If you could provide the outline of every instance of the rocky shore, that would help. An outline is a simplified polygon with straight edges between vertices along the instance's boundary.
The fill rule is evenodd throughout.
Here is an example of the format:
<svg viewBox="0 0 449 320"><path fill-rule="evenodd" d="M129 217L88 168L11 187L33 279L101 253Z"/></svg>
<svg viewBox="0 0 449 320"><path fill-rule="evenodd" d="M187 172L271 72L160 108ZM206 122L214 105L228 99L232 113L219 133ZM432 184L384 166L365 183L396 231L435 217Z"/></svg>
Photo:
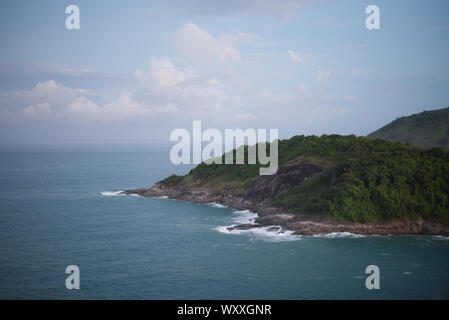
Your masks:
<svg viewBox="0 0 449 320"><path fill-rule="evenodd" d="M121 193L128 195L134 194L146 197L167 197L171 199L182 200L194 203L215 203L230 207L239 210L249 210L258 214L254 224L245 224L227 228L231 231L234 229L247 230L252 228L265 227L271 227L274 232L279 230L279 226L287 230L291 230L298 235L304 235L327 234L337 232L349 232L354 234L370 235L436 235L449 236L449 227L441 224L420 219L413 221L406 218L385 224L381 223L360 223L336 221L324 216L298 216L284 211L277 207L271 206L269 201L260 197L236 196L232 190L214 190L201 187L178 185L174 187L168 187L160 183L156 183L153 187L128 190Z"/></svg>

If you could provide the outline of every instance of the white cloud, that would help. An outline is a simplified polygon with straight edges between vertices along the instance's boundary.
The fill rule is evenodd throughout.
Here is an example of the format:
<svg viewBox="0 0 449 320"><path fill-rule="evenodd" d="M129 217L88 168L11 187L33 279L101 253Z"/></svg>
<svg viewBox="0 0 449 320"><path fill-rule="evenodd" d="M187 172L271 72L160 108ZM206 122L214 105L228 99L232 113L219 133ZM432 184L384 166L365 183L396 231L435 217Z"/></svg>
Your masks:
<svg viewBox="0 0 449 320"><path fill-rule="evenodd" d="M307 91L307 86L303 83L302 83L297 87L297 91L300 93L303 93Z"/></svg>
<svg viewBox="0 0 449 320"><path fill-rule="evenodd" d="M43 117L51 115L52 111L49 103L45 102L46 103L38 103L34 105L29 106L20 112L21 115L35 117L35 116L39 117Z"/></svg>
<svg viewBox="0 0 449 320"><path fill-rule="evenodd" d="M77 98L69 104L66 110L64 111L63 116L68 118L70 122L81 123L111 123L129 121L147 121L163 114L167 114L177 112L179 109L173 104L169 104L165 106L148 106L139 101L135 100L131 92L122 92L117 99L102 105L98 105L92 101L83 96Z"/></svg>
<svg viewBox="0 0 449 320"><path fill-rule="evenodd" d="M157 87L161 88L174 86L185 81L186 77L185 73L174 66L172 62L169 58L160 58L152 57L150 60L150 74L152 79Z"/></svg>
<svg viewBox="0 0 449 320"><path fill-rule="evenodd" d="M317 74L316 79L319 84L323 84L327 83L330 77L331 73L330 71L324 71L320 69Z"/></svg>
<svg viewBox="0 0 449 320"><path fill-rule="evenodd" d="M158 89L162 89L172 87L177 85L185 81L187 77L185 73L179 69L175 67L171 59L164 57L160 58L152 57L149 62L150 68L149 73L145 73L145 72L141 70L137 70L134 74L135 79L142 85L149 88Z"/></svg>
<svg viewBox="0 0 449 320"><path fill-rule="evenodd" d="M15 94L15 104L27 104L24 108L15 112L8 109L4 109L5 113L10 119L47 120L66 121L70 123L92 124L93 123L110 123L126 121L140 121L150 120L160 115L172 113L180 111L174 103L158 104L149 104L142 101L137 101L131 92L122 92L117 99L99 105L86 97L86 93L91 93L87 90L70 88L58 83L53 80L48 80L50 81L37 83L33 89Z"/></svg>
<svg viewBox="0 0 449 320"><path fill-rule="evenodd" d="M6 94L0 104L7 106L4 110L9 119L47 120L65 121L70 123L95 124L99 123L104 124L124 121L135 122L151 120L164 115L182 111L186 118L199 116L213 118L217 117L217 112L222 112L221 116L235 112L229 104L224 109L223 106L229 98L222 89L223 85L215 75L202 76L175 66L172 60L166 57L152 57L149 61L149 71L138 70L134 74L134 78L140 86L133 92L121 92L117 98L105 98L85 89L71 88L51 80L44 82L39 82L30 90Z"/></svg>
<svg viewBox="0 0 449 320"><path fill-rule="evenodd" d="M74 100L67 106L67 112L73 115L78 115L83 114L87 116L91 116L100 111L100 107L96 105L93 101L89 100L85 97L83 96L79 96L81 97L78 97Z"/></svg>
<svg viewBox="0 0 449 320"><path fill-rule="evenodd" d="M293 51L292 50L288 50L288 53L291 60L294 64L299 64L303 63L303 58Z"/></svg>
<svg viewBox="0 0 449 320"><path fill-rule="evenodd" d="M234 42L245 43L252 43L264 39L259 35L242 32L238 29L233 29L234 34L223 34L223 36L227 36L232 38Z"/></svg>
<svg viewBox="0 0 449 320"><path fill-rule="evenodd" d="M60 83L58 83L53 80L51 80L44 82L38 82L34 88L30 90L24 92L20 92L16 93L16 98L24 104L31 105L35 105L41 103L49 103L53 107L59 107L69 101L74 99L78 93L77 89L73 89L65 86Z"/></svg>
<svg viewBox="0 0 449 320"><path fill-rule="evenodd" d="M174 38L174 43L177 49L187 56L198 60L202 60L206 59L211 60L217 60L221 62L230 60L237 61L241 61L241 54L238 47L239 43L246 43L256 41L262 38L259 36L241 32L235 29L234 33L222 33L219 37L215 37L200 27L190 22L183 24L183 27L176 32Z"/></svg>
<svg viewBox="0 0 449 320"><path fill-rule="evenodd" d="M37 123L46 120L76 124L104 124L122 122L136 123L140 121L155 121L165 115L182 112L185 119L194 118L210 119L219 123L228 119L241 120L254 119L254 115L245 111L244 105L238 95L229 96L224 89L242 88L243 78L228 65L220 72L204 74L200 66L199 71L177 65L169 57L150 57L148 70L138 70L133 74L138 86L130 92L120 92L116 98L105 97L83 88L71 88L53 80L38 82L31 90L3 93L0 99L0 109L3 120L19 121L26 119ZM259 36L242 32L236 29L216 37L192 23L186 23L174 36L176 47L188 56L200 60L209 59L221 61L239 61L241 57L238 45L247 44L260 40Z"/></svg>
<svg viewBox="0 0 449 320"><path fill-rule="evenodd" d="M156 58L154 57L150 59L150 70L146 72L139 70L134 74L135 78L140 84L143 89L143 95L153 102L157 101L162 104L171 104L181 106L183 110L192 114L201 114L213 108L215 110L221 106L223 100L227 99L226 94L222 91L220 82L214 77L209 76L203 77L181 69L175 66L171 60L167 58Z"/></svg>

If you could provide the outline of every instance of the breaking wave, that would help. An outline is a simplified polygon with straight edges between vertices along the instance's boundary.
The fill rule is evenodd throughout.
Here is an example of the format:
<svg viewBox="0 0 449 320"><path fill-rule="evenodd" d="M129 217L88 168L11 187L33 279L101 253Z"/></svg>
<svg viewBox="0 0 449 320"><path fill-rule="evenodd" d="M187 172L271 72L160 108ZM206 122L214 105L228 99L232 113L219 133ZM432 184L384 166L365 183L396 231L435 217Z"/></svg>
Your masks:
<svg viewBox="0 0 449 320"><path fill-rule="evenodd" d="M437 235L439 236L435 236L432 238L439 240L449 240L449 237L447 236Z"/></svg>
<svg viewBox="0 0 449 320"><path fill-rule="evenodd" d="M232 212L233 216L233 221L237 224L255 224L255 220L258 216L257 214L248 210L235 210Z"/></svg>
<svg viewBox="0 0 449 320"><path fill-rule="evenodd" d="M216 203L212 203L214 202L206 204L209 205L213 207L220 208L227 208L227 206Z"/></svg>
<svg viewBox="0 0 449 320"><path fill-rule="evenodd" d="M122 194L122 191L105 191L101 192L101 195L106 196L123 196L126 194Z"/></svg>
<svg viewBox="0 0 449 320"><path fill-rule="evenodd" d="M228 230L238 225L247 224L254 225L257 214L248 210L234 210L232 218L234 224L226 226L220 226L213 228L221 233L228 234L233 234L237 235L246 234L258 239L272 242L289 241L293 241L298 240L302 237L294 234L294 231L286 230L280 226L270 226L256 227L245 230L237 229Z"/></svg>
<svg viewBox="0 0 449 320"><path fill-rule="evenodd" d="M270 226L253 228L246 230L241 230L237 229L229 230L228 228L236 225L230 226L219 226L214 229L225 234L234 234L238 235L243 234L247 234L256 238L267 241L274 242L289 241L293 241L301 239L301 236L295 235L293 231L286 230L279 226Z"/></svg>
<svg viewBox="0 0 449 320"><path fill-rule="evenodd" d="M100 193L102 194L100 195L107 196L128 196L128 194L121 193L124 191L104 191ZM136 194L129 194L129 196L141 197L140 195Z"/></svg>
<svg viewBox="0 0 449 320"><path fill-rule="evenodd" d="M348 232L331 232L333 233L324 234L324 233L320 234L316 234L312 236L314 237L333 238L361 238L365 237L364 235L356 234Z"/></svg>

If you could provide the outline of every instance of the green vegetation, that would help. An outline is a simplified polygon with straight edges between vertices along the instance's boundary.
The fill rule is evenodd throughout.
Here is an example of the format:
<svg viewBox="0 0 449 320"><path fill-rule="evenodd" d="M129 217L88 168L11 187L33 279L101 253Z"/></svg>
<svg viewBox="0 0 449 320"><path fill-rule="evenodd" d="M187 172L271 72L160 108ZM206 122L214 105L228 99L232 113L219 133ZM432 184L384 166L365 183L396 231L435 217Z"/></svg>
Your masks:
<svg viewBox="0 0 449 320"><path fill-rule="evenodd" d="M324 135L320 137L314 136L296 136L286 140L279 141L279 165L283 165L294 159L303 158L309 162L318 164L327 163L324 171L301 185L292 187L270 199L272 204L283 208L287 211L301 215L326 215L339 220L366 222L374 221L385 222L406 217L413 219L420 217L445 224L449 224L449 153L443 148L433 148L427 151L408 144L354 136ZM193 183L219 188L234 188L239 194L243 194L250 189L253 181L259 178L259 165L219 165L215 164L209 165L202 163L192 170L184 177L172 176L164 180L165 184L173 186L180 182Z"/></svg>
<svg viewBox="0 0 449 320"><path fill-rule="evenodd" d="M367 136L369 138L376 138L413 144L422 148L427 149L437 146L442 146L449 150L449 108L448 108L438 110L426 111L406 117L402 117L395 120L389 124L372 133Z"/></svg>
<svg viewBox="0 0 449 320"><path fill-rule="evenodd" d="M179 176L175 174L174 174L170 176L159 182L162 184L168 187L172 187L178 184L184 178L181 176Z"/></svg>

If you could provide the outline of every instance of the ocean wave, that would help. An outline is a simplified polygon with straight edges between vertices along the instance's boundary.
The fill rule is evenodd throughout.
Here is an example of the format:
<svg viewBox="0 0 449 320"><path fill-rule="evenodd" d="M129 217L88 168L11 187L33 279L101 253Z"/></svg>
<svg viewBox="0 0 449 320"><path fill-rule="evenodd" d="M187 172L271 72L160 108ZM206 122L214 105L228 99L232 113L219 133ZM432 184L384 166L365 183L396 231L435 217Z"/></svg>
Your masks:
<svg viewBox="0 0 449 320"><path fill-rule="evenodd" d="M348 232L333 232L331 233L326 234L322 233L313 235L313 237L334 238L361 238L365 237L364 235L356 234Z"/></svg>
<svg viewBox="0 0 449 320"><path fill-rule="evenodd" d="M434 239L441 240L449 240L449 237L447 236L437 235L439 236L433 236Z"/></svg>
<svg viewBox="0 0 449 320"><path fill-rule="evenodd" d="M127 194L121 193L124 191L104 191L100 193L102 194L100 195L107 196L128 196L141 197L140 195L136 194Z"/></svg>
<svg viewBox="0 0 449 320"><path fill-rule="evenodd" d="M301 235L295 235L293 231L286 230L279 226L274 226L258 227L245 230L235 229L229 230L228 228L234 227L237 225L231 225L229 226L220 226L213 228L221 233L228 234L240 235L245 234L249 235L255 238L271 242L294 241L301 239Z"/></svg>
<svg viewBox="0 0 449 320"><path fill-rule="evenodd" d="M252 212L249 210L235 210L231 213L233 214L232 218L234 223L239 224L255 224L255 220L258 216L257 213Z"/></svg>
<svg viewBox="0 0 449 320"><path fill-rule="evenodd" d="M294 231L286 230L280 226L264 226L251 228L246 230L236 229L229 230L229 229L238 225L246 224L255 225L255 220L258 216L257 214L249 210L233 210L232 215L232 219L234 224L226 226L220 226L213 228L221 233L238 235L245 234L252 236L254 238L272 242L289 241L293 241L298 240L302 237L294 234Z"/></svg>
<svg viewBox="0 0 449 320"><path fill-rule="evenodd" d="M213 207L220 208L227 208L227 206L212 202L213 203L207 203L207 205L209 205Z"/></svg>
<svg viewBox="0 0 449 320"><path fill-rule="evenodd" d="M124 191L105 191L101 192L101 195L106 196L122 196L126 195L121 193Z"/></svg>

